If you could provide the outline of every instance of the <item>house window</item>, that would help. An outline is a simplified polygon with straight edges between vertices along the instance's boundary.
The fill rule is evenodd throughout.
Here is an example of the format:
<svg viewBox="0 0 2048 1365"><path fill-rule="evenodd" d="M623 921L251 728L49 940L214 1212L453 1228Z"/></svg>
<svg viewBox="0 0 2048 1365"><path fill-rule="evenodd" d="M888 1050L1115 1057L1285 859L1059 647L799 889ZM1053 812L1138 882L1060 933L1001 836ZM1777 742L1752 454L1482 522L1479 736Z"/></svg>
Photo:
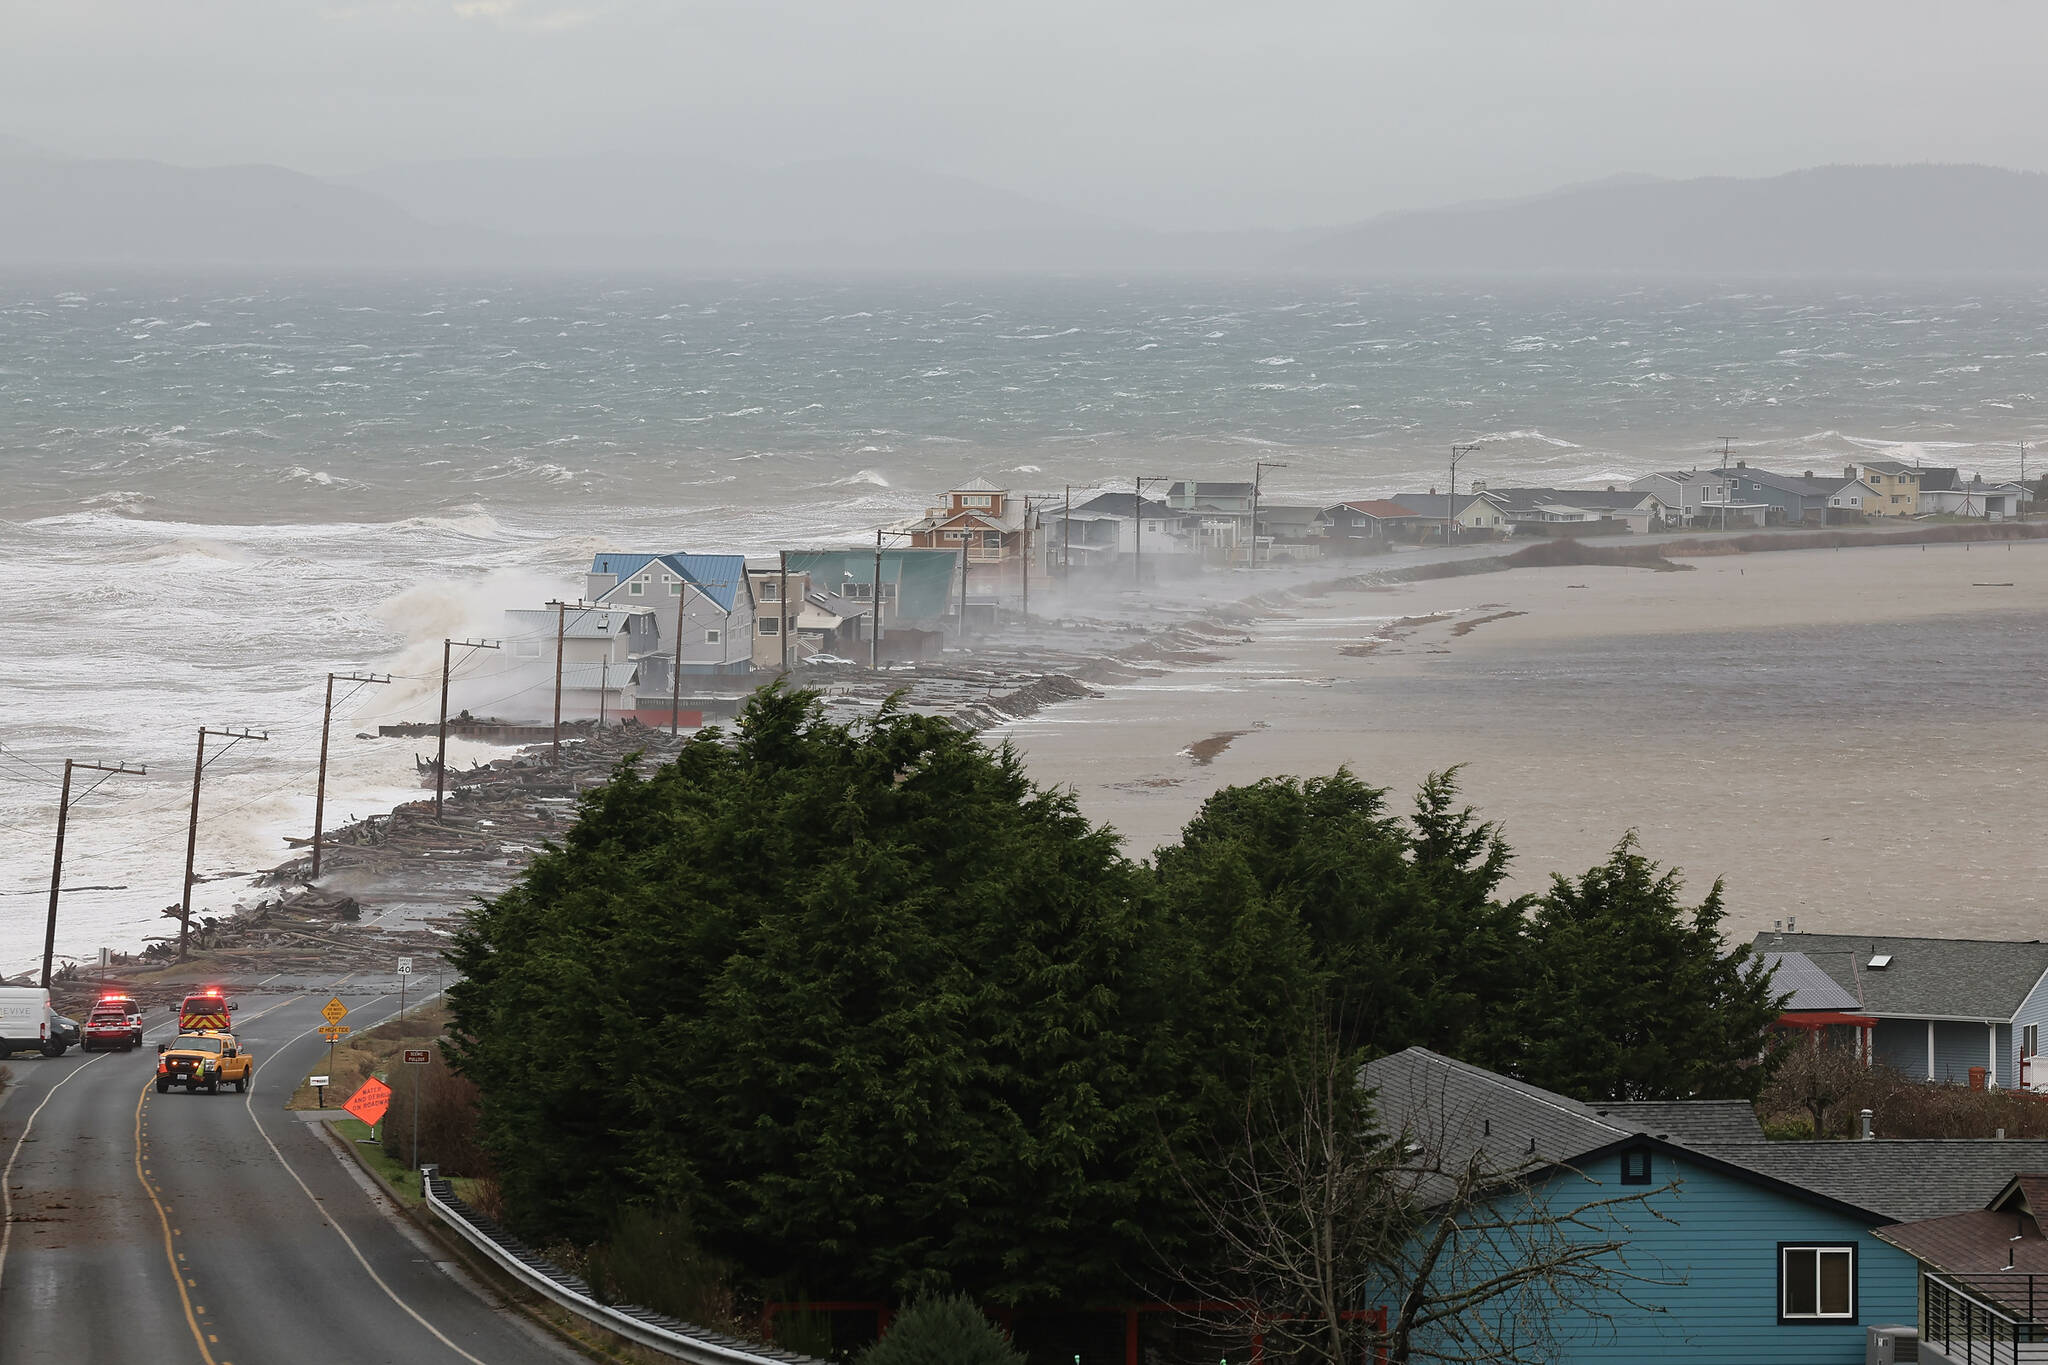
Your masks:
<svg viewBox="0 0 2048 1365"><path fill-rule="evenodd" d="M629 595L643 595L645 583L644 579L635 579L629 585Z"/></svg>
<svg viewBox="0 0 2048 1365"><path fill-rule="evenodd" d="M2022 1043L2021 1048L2022 1056L2029 1057L2038 1055L2039 1024L2029 1024L2022 1027Z"/></svg>
<svg viewBox="0 0 2048 1365"><path fill-rule="evenodd" d="M893 583L882 583L881 588L882 600L886 602L895 600L897 596L897 585Z"/></svg>
<svg viewBox="0 0 2048 1365"><path fill-rule="evenodd" d="M705 642L709 644L722 643L722 630L718 628L707 628L704 635Z"/></svg>
<svg viewBox="0 0 2048 1365"><path fill-rule="evenodd" d="M761 583L761 601L775 601L779 599L779 581L763 579Z"/></svg>
<svg viewBox="0 0 2048 1365"><path fill-rule="evenodd" d="M842 582L840 595L844 598L860 599L865 600L872 596L873 587L871 583L846 580Z"/></svg>
<svg viewBox="0 0 2048 1365"><path fill-rule="evenodd" d="M943 533L944 539L951 541L960 541L964 540L968 537L969 533L963 530L949 530Z"/></svg>
<svg viewBox="0 0 2048 1365"><path fill-rule="evenodd" d="M1002 544L1002 533L995 531L985 531L981 533L982 548L989 549L999 549Z"/></svg>
<svg viewBox="0 0 2048 1365"><path fill-rule="evenodd" d="M963 494L960 499L960 505L964 507L981 508L987 508L992 506L992 495L986 494Z"/></svg>
<svg viewBox="0 0 2048 1365"><path fill-rule="evenodd" d="M673 596L680 596L684 587L680 581L671 578L667 580L669 587L669 593Z"/></svg>
<svg viewBox="0 0 2048 1365"><path fill-rule="evenodd" d="M1625 1151L1621 1154L1620 1183L1626 1185L1649 1185L1652 1181L1652 1166L1651 1153L1646 1147Z"/></svg>
<svg viewBox="0 0 2048 1365"><path fill-rule="evenodd" d="M1856 1316L1856 1246L1852 1243L1810 1245L1779 1244L1780 1323L1854 1323Z"/></svg>
<svg viewBox="0 0 2048 1365"><path fill-rule="evenodd" d="M772 616L765 616L757 618L757 627L759 635L768 636L774 636L779 634L779 618Z"/></svg>

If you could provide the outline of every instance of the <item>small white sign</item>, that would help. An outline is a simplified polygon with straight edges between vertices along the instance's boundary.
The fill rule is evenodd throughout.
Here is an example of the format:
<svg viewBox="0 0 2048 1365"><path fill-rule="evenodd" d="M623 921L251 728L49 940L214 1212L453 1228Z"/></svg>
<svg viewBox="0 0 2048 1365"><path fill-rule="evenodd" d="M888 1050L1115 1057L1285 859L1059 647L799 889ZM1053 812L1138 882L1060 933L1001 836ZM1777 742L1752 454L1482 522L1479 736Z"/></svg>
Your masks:
<svg viewBox="0 0 2048 1365"><path fill-rule="evenodd" d="M326 1075L313 1075L308 1078L308 1085L317 1088L324 1088L328 1086L330 1082L330 1077Z"/></svg>
<svg viewBox="0 0 2048 1365"><path fill-rule="evenodd" d="M412 957L398 957L397 962L397 974L402 975L409 975L412 971Z"/></svg>

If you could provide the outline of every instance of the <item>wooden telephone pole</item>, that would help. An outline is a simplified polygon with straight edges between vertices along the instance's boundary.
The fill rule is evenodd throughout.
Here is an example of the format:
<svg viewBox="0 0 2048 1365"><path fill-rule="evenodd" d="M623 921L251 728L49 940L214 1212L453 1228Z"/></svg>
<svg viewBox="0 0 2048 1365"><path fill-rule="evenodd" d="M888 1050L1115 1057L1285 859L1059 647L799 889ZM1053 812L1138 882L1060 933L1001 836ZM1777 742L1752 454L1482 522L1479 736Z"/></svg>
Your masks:
<svg viewBox="0 0 2048 1365"><path fill-rule="evenodd" d="M445 782L445 764L448 708L452 654L452 649L459 644L467 650L488 649L496 650L501 646L480 640L459 642L444 638L444 660L441 685L436 770L435 817L437 824L442 819ZM560 674L558 660L557 687L558 699Z"/></svg>
<svg viewBox="0 0 2048 1365"><path fill-rule="evenodd" d="M245 740L268 742L268 734L245 730L212 729L203 726L199 729L188 828L188 842L180 909L179 962L187 961L189 957L189 927L202 773L211 761L206 756L206 740L209 735L230 741L213 756L218 759L236 744Z"/></svg>
<svg viewBox="0 0 2048 1365"><path fill-rule="evenodd" d="M560 600L549 601L546 605L558 610L557 651L554 682L552 761L557 768L561 762L561 741L560 734L566 624L566 611L572 608L580 610L590 609L595 605L579 599L573 603Z"/></svg>
<svg viewBox="0 0 2048 1365"><path fill-rule="evenodd" d="M311 880L317 881L320 875L323 843L324 793L329 751L329 736L334 699L334 685L337 679L357 684L357 691L362 685L389 684L393 679L388 675L382 677L353 673L341 675L329 672L327 678L316 794L315 820L312 844Z"/></svg>
<svg viewBox="0 0 2048 1365"><path fill-rule="evenodd" d="M69 810L75 799L84 799L111 775L146 775L146 768L125 765L107 765L66 759L62 782L40 984L46 991L50 986L62 873L64 849ZM106 775L75 798L70 794L73 770L97 771Z"/></svg>

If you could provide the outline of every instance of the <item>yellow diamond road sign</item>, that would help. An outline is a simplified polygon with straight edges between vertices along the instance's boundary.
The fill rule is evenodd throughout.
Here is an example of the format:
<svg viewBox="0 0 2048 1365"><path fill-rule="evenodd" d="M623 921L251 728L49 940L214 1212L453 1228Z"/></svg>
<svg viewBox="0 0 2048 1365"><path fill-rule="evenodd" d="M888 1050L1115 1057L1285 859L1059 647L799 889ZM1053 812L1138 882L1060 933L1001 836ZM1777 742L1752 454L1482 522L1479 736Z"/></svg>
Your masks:
<svg viewBox="0 0 2048 1365"><path fill-rule="evenodd" d="M336 1024L349 1013L348 1008L336 997L331 999L322 1010L323 1017L331 1024Z"/></svg>
<svg viewBox="0 0 2048 1365"><path fill-rule="evenodd" d="M334 1041L351 1032L350 1027L345 1025L330 1025L319 1028L318 1032L330 1041Z"/></svg>

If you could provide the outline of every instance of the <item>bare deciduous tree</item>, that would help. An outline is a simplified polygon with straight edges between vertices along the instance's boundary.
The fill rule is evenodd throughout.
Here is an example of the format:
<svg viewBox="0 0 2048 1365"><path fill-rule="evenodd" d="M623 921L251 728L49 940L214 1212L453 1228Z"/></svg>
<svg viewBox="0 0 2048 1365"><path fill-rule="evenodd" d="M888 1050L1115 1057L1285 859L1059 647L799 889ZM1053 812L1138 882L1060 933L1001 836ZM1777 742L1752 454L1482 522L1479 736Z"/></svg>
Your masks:
<svg viewBox="0 0 2048 1365"><path fill-rule="evenodd" d="M1619 1311L1658 1312L1646 1292L1671 1283L1630 1265L1630 1222L1662 1219L1651 1201L1671 1185L1605 1196L1579 1172L1533 1158L1504 1164L1449 1132L1388 1134L1378 1128L1356 1064L1327 1029L1316 1028L1246 1104L1241 1128L1189 1187L1203 1208L1216 1252L1209 1271L1180 1270L1181 1279L1213 1300L1237 1305L1243 1327L1284 1358L1351 1365L1364 1361L1533 1364L1550 1360L1560 1314L1587 1325L1608 1324ZM1386 1307L1384 1326L1367 1308Z"/></svg>

